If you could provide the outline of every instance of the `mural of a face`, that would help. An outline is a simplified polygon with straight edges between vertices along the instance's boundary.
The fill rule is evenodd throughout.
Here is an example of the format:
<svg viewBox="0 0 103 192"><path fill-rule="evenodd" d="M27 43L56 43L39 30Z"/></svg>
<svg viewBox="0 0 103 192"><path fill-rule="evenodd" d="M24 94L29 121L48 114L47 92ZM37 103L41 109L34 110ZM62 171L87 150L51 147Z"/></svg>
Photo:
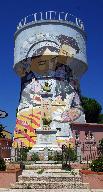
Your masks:
<svg viewBox="0 0 103 192"><path fill-rule="evenodd" d="M22 77L24 77L26 73L26 69L21 66L18 68L18 74Z"/></svg>
<svg viewBox="0 0 103 192"><path fill-rule="evenodd" d="M57 63L64 64L68 64L76 54L78 54L80 49L79 48L77 41L72 37L67 36L63 35L58 35L60 36L56 36L56 37L58 41L58 45L51 41L52 42L48 41L47 42L43 41L39 43L34 45L35 46L29 49L27 59L26 61L23 61L21 66L19 66L18 70L18 74L23 77L24 76L27 74L25 73L30 71L35 72L41 74L45 74L49 71L47 70L55 70ZM29 54L30 56L32 58L29 58ZM29 59L29 63L28 61ZM27 61L27 64L26 62Z"/></svg>
<svg viewBox="0 0 103 192"><path fill-rule="evenodd" d="M72 56L76 56L74 55L79 52L79 48L77 43L76 40L70 37L69 37L62 35L58 37L59 41L60 39L61 45L58 58L58 63L67 64L68 64L68 60L70 63L70 60L74 57Z"/></svg>
<svg viewBox="0 0 103 192"><path fill-rule="evenodd" d="M31 71L39 73L42 73L40 74L47 72L49 68L48 59L46 56L38 56L40 57L36 57L31 60Z"/></svg>
<svg viewBox="0 0 103 192"><path fill-rule="evenodd" d="M41 74L45 73L44 74L48 72L48 70L54 69L55 71L55 67L56 55L58 54L57 52L57 48L56 50L50 47L46 47L42 48L37 51L39 54L39 56L35 56L35 52L34 55L31 60L31 71L36 72Z"/></svg>
<svg viewBox="0 0 103 192"><path fill-rule="evenodd" d="M61 36L58 36L58 38L61 44L61 46L62 48L62 45L66 45L69 46L65 48L68 49L69 48L70 49L71 46L74 50L75 49L76 54L79 53L80 48L79 47L77 41L72 37L67 36L63 35L59 35ZM70 51L71 50L69 50L69 51Z"/></svg>

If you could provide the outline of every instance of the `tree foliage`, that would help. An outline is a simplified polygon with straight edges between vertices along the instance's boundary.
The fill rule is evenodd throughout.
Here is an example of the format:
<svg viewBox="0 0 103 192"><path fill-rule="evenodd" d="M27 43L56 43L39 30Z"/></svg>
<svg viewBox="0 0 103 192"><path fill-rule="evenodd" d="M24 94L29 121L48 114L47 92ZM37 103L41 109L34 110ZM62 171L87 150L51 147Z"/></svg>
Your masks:
<svg viewBox="0 0 103 192"><path fill-rule="evenodd" d="M99 157L98 159L93 160L90 166L92 171L99 172L103 172L103 157Z"/></svg>
<svg viewBox="0 0 103 192"><path fill-rule="evenodd" d="M0 157L0 171L5 171L6 167L6 165L4 159Z"/></svg>
<svg viewBox="0 0 103 192"><path fill-rule="evenodd" d="M20 157L19 155L18 160L25 161L27 160L27 154L31 148L31 147L26 148L25 146L25 148L21 148L20 151Z"/></svg>
<svg viewBox="0 0 103 192"><path fill-rule="evenodd" d="M3 131L5 127L1 124L0 125L0 138L4 138L5 137L2 132Z"/></svg>
<svg viewBox="0 0 103 192"><path fill-rule="evenodd" d="M103 124L103 114L99 114L99 123L102 124Z"/></svg>
<svg viewBox="0 0 103 192"><path fill-rule="evenodd" d="M86 119L86 122L89 123L99 123L100 119L99 118L102 108L100 104L94 99L85 97L81 97L81 103L84 110L85 115Z"/></svg>
<svg viewBox="0 0 103 192"><path fill-rule="evenodd" d="M39 161L40 159L38 154L37 153L33 153L31 157L31 161Z"/></svg>
<svg viewBox="0 0 103 192"><path fill-rule="evenodd" d="M103 148L103 137L99 142L99 146Z"/></svg>

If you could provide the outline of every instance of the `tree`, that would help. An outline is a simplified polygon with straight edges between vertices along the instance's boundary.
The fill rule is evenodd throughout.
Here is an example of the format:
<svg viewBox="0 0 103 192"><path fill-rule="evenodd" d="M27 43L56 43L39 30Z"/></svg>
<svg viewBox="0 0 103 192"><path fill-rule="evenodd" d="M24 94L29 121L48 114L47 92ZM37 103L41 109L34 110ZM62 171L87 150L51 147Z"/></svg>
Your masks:
<svg viewBox="0 0 103 192"><path fill-rule="evenodd" d="M98 157L97 159L93 160L90 166L91 170L97 172L103 172L103 157Z"/></svg>
<svg viewBox="0 0 103 192"><path fill-rule="evenodd" d="M1 124L0 125L0 138L4 138L5 137L2 132L3 131L5 127Z"/></svg>
<svg viewBox="0 0 103 192"><path fill-rule="evenodd" d="M99 142L98 152L99 156L102 156L103 158L103 137Z"/></svg>
<svg viewBox="0 0 103 192"><path fill-rule="evenodd" d="M25 148L21 148L20 153L20 157L19 155L18 160L26 161L27 159L27 154L29 151L30 149L31 151L31 147L26 148L25 146Z"/></svg>
<svg viewBox="0 0 103 192"><path fill-rule="evenodd" d="M102 124L103 124L103 114L99 114L99 123Z"/></svg>
<svg viewBox="0 0 103 192"><path fill-rule="evenodd" d="M99 142L99 146L103 148L103 137Z"/></svg>
<svg viewBox="0 0 103 192"><path fill-rule="evenodd" d="M99 120L100 113L102 109L101 105L94 99L85 97L81 97L81 103L84 110L85 116L86 118L86 122L89 123L99 123L100 119Z"/></svg>
<svg viewBox="0 0 103 192"><path fill-rule="evenodd" d="M3 158L0 157L0 171L5 171L6 167L6 164Z"/></svg>

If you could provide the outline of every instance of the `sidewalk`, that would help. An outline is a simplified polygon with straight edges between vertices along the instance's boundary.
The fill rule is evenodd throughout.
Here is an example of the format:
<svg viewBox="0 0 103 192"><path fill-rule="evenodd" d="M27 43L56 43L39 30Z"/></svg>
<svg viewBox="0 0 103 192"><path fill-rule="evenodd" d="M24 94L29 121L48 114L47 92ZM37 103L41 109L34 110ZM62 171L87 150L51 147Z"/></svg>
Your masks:
<svg viewBox="0 0 103 192"><path fill-rule="evenodd" d="M35 189L8 189L0 188L0 192L103 192L103 189L90 189L92 190L86 189L63 189L65 190L61 189L41 189L43 190L37 189L39 190Z"/></svg>

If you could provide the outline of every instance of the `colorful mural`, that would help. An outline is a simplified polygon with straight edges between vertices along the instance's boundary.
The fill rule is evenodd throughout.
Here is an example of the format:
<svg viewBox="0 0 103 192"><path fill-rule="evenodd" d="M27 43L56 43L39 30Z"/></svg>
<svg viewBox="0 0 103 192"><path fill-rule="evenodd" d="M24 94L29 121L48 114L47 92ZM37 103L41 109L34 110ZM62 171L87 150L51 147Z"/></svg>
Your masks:
<svg viewBox="0 0 103 192"><path fill-rule="evenodd" d="M78 93L78 91L71 84L71 80L73 80L73 77L72 72L69 66L62 64L58 64L57 62L57 65L54 70L48 70L46 75L44 72L43 74L35 72L30 71L23 79L22 77L22 87L20 103L18 109L16 125L15 133L14 138L15 136L15 141L20 143L19 140L22 140L22 145L33 146L36 142L37 137L36 133L36 129L40 128L51 129L59 130L59 136L57 131L57 142L60 143L65 143L65 137L71 138L72 138L72 135L70 127L70 122L72 122L79 119L83 114ZM66 143L70 141L66 138ZM35 58L32 59L35 60Z"/></svg>
<svg viewBox="0 0 103 192"><path fill-rule="evenodd" d="M17 115L16 126L14 133L14 147L21 146L32 146L35 148L40 145L45 148L45 146L52 148L53 144L54 143L60 147L63 144L69 145L69 143L73 144L73 139L71 130L70 126L71 122L78 121L85 122L85 116L82 109L80 99L80 92L79 79L81 75L86 69L86 65L83 64L86 63L85 38L84 35L69 26L57 25L44 25L40 24L39 28L34 26L22 31L15 36L15 63L14 67L17 73L21 78L21 84L20 103L18 107L18 111ZM33 31L34 27L36 29Z"/></svg>

